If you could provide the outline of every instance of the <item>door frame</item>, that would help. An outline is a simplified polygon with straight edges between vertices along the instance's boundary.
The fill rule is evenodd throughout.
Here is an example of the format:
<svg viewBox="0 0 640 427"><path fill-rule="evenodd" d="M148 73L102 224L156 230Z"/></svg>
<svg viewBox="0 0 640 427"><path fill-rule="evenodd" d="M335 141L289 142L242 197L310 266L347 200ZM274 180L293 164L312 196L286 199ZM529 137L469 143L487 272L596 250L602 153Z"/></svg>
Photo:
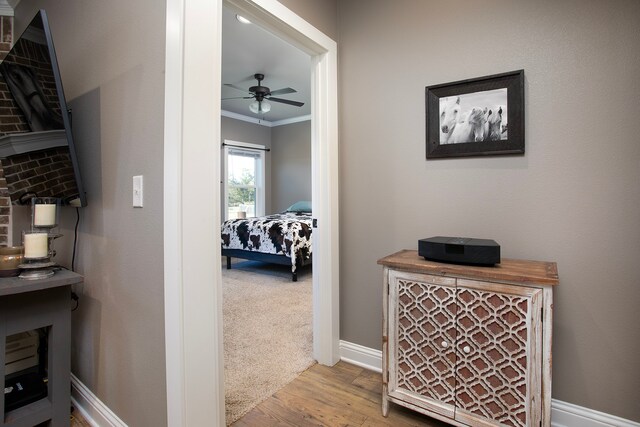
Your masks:
<svg viewBox="0 0 640 427"><path fill-rule="evenodd" d="M313 356L320 364L333 365L339 360L339 269L337 43L275 0L167 0L165 78L164 171L164 277L167 410L168 426L207 425L224 425L224 383L222 317L221 263L211 261L221 258L219 240L221 219L219 182L220 174L221 20L223 2L281 38L311 55L312 119L312 184L313 216L319 226L314 231L313 311Z"/></svg>

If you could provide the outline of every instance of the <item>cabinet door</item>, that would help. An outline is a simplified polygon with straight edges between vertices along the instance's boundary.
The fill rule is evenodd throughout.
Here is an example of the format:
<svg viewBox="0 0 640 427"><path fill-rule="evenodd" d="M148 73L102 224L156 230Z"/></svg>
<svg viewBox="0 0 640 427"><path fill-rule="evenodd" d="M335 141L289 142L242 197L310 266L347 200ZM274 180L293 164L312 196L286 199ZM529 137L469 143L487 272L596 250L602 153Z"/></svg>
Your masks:
<svg viewBox="0 0 640 427"><path fill-rule="evenodd" d="M389 278L389 395L422 408L453 418L455 399L455 349L456 331L455 324L456 310L455 279L399 272L390 270Z"/></svg>
<svg viewBox="0 0 640 427"><path fill-rule="evenodd" d="M542 289L458 279L457 286L458 313L457 320L457 344L458 360L456 368L457 379L455 420L472 425L486 425L487 422L510 426L539 426L541 408L540 391L541 383L540 372Z"/></svg>

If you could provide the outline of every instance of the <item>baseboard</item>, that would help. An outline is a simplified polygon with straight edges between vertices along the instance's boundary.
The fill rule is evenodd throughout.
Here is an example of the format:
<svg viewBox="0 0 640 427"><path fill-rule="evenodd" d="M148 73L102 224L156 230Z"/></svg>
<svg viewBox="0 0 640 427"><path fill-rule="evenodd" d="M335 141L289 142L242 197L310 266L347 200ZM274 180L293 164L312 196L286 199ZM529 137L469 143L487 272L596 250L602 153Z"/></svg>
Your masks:
<svg viewBox="0 0 640 427"><path fill-rule="evenodd" d="M339 343L339 351L341 360L354 365L376 372L381 372L382 360L382 354L380 350L373 349L356 344L341 340Z"/></svg>
<svg viewBox="0 0 640 427"><path fill-rule="evenodd" d="M615 416L554 399L552 399L551 424L554 427L640 427L640 423L628 420ZM341 340L339 345L341 360L372 371L381 372L382 362L382 352L356 344Z"/></svg>
<svg viewBox="0 0 640 427"><path fill-rule="evenodd" d="M586 427L640 427L640 423L635 422L615 416L554 399L552 399L552 426L557 427L571 427L575 426Z"/></svg>
<svg viewBox="0 0 640 427"><path fill-rule="evenodd" d="M80 412L87 422L94 427L127 427L127 425L121 420L76 377L75 375L71 374L71 383L72 387L71 400L76 410Z"/></svg>

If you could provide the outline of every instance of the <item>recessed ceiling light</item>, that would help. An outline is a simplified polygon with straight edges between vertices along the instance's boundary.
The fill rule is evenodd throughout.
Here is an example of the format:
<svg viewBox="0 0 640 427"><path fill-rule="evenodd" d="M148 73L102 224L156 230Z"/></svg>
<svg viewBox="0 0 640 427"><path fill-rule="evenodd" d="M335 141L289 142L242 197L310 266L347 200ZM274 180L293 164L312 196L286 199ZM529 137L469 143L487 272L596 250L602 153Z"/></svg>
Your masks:
<svg viewBox="0 0 640 427"><path fill-rule="evenodd" d="M251 21L244 17L240 15L236 14L236 19L240 22L244 24L250 24L251 22Z"/></svg>

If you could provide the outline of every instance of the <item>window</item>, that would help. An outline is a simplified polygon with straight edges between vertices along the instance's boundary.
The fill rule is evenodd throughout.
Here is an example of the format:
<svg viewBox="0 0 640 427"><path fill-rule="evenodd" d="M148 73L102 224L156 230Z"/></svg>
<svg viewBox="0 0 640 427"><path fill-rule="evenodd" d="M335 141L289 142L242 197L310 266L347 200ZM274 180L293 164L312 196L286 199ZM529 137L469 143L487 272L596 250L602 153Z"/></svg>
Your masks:
<svg viewBox="0 0 640 427"><path fill-rule="evenodd" d="M265 215L264 156L264 147L256 145L231 141L225 141L224 154L225 165L224 169L225 173L225 219L261 216Z"/></svg>

